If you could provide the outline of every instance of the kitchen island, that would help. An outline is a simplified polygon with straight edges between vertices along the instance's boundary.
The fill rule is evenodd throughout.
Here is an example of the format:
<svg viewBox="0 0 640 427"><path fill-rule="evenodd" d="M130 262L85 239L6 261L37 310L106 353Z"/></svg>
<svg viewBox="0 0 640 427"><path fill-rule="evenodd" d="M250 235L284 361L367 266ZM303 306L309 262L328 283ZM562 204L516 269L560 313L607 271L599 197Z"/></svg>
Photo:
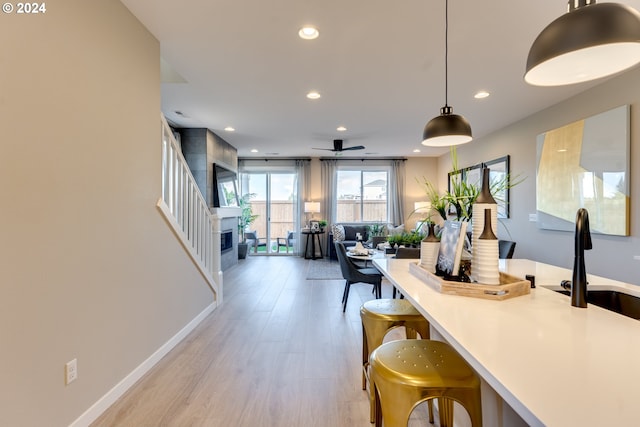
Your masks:
<svg viewBox="0 0 640 427"><path fill-rule="evenodd" d="M409 264L415 260L380 258L372 262L429 321L434 332L452 345L483 378L483 417L485 426L512 426L521 425L544 426L627 426L640 425L640 412L637 408L640 403L640 321L629 318L592 305L585 309L571 307L570 298L547 288L558 287L562 279L571 279L571 270L525 260L501 260L500 271L522 278L527 274L535 275L537 288L527 295L500 301L441 294L409 272ZM618 289L640 297L640 287L588 274L588 289Z"/></svg>

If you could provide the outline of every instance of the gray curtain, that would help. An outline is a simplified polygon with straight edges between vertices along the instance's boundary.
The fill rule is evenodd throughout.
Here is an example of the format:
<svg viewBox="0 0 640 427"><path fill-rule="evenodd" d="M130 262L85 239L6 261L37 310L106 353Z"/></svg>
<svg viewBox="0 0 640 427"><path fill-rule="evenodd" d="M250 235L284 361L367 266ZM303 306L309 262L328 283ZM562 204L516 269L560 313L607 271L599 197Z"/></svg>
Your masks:
<svg viewBox="0 0 640 427"><path fill-rule="evenodd" d="M309 160L299 159L295 161L295 165L297 180L298 200L297 198L295 218L297 218L296 233L297 236L302 236L298 233L306 221L304 210L304 202L306 201L310 194L311 169ZM297 255L302 255L302 239L297 237L294 252Z"/></svg>
<svg viewBox="0 0 640 427"><path fill-rule="evenodd" d="M333 159L321 160L321 189L323 196L321 202L321 209L323 217L325 218L329 227L335 222L336 208L336 201L335 197L336 189L336 174L337 160Z"/></svg>
<svg viewBox="0 0 640 427"><path fill-rule="evenodd" d="M405 173L405 164L404 160L391 160L391 172L389 182L389 189L390 221L393 225L397 226L404 223L404 215Z"/></svg>

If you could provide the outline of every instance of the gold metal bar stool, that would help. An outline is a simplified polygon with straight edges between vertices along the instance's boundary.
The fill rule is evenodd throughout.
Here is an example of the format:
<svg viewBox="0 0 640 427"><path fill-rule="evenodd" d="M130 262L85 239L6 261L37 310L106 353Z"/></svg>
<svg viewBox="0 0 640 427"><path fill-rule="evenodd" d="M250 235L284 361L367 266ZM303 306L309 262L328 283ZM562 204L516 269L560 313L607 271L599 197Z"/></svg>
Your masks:
<svg viewBox="0 0 640 427"><path fill-rule="evenodd" d="M366 389L368 379L369 357L372 351L381 345L386 334L391 328L402 326L406 327L406 337L416 339L416 331L422 339L429 339L429 323L413 306L409 301L402 299L376 299L364 303L360 309L363 331L363 339L362 362L363 366L362 389ZM374 423L375 417L374 392L371 385L369 390L370 398L370 421ZM430 403L429 408L430 422L433 422L432 408Z"/></svg>
<svg viewBox="0 0 640 427"><path fill-rule="evenodd" d="M373 351L370 357L370 382L375 394L376 417L375 422L376 427L381 427L383 416L385 427L406 427L412 411L420 402L438 398L441 427L453 427L453 401L460 403L468 412L473 427L482 427L480 380L473 370L459 354L447 343L430 340L402 340L385 343Z"/></svg>

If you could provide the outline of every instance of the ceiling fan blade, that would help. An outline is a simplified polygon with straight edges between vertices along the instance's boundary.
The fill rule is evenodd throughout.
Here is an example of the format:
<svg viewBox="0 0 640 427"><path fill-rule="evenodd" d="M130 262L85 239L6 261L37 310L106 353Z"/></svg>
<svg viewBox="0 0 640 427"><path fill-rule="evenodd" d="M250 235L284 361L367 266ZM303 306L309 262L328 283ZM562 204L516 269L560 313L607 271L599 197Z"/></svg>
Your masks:
<svg viewBox="0 0 640 427"><path fill-rule="evenodd" d="M343 145L343 140L341 139L334 139L333 141L333 145L334 145L333 149L321 148L312 147L314 148L312 149L328 151L339 153L343 151L360 150L365 149L365 147L363 146L345 147Z"/></svg>

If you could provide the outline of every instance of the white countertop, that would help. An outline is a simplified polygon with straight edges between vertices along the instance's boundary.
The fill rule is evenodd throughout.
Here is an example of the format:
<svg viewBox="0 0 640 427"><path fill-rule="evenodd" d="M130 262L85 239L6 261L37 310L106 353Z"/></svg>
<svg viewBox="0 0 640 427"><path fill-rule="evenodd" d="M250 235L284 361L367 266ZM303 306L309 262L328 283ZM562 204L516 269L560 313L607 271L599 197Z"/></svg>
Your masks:
<svg viewBox="0 0 640 427"><path fill-rule="evenodd" d="M431 324L473 367L496 392L530 425L561 426L599 426L612 425L625 426L640 425L640 327L639 321L591 305L586 309L571 307L569 297L549 290L544 286L556 286L564 279L571 279L571 270L525 260L501 260L501 271L523 278L527 274L535 274L537 288L527 295L501 301L440 294L409 272L409 263L417 260L382 258L373 261L376 266L419 310ZM639 287L588 274L588 289L625 288L627 293L640 296Z"/></svg>

